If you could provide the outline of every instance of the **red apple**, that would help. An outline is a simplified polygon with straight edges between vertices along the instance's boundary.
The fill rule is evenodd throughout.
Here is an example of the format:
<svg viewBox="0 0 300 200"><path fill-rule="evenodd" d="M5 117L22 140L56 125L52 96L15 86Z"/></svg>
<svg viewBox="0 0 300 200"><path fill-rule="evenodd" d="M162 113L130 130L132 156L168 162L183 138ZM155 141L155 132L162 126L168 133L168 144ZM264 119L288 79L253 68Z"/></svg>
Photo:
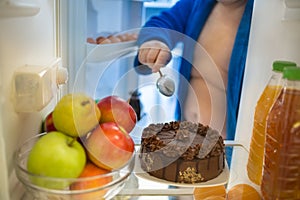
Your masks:
<svg viewBox="0 0 300 200"><path fill-rule="evenodd" d="M134 109L133 108L128 102L117 96L107 96L99 101L97 104L99 109L100 109L101 114L100 123L110 122L114 122L119 126L123 128L129 133L132 131L136 124L137 120L137 116Z"/></svg>
<svg viewBox="0 0 300 200"><path fill-rule="evenodd" d="M44 129L46 132L57 131L57 130L54 125L53 120L52 113L54 112L50 112L46 117L44 123Z"/></svg>
<svg viewBox="0 0 300 200"><path fill-rule="evenodd" d="M108 170L117 169L125 165L131 158L134 151L134 143L130 135L123 129L113 122L107 122L102 124L101 124L93 130L87 138L85 144L87 151L88 158L97 166Z"/></svg>
<svg viewBox="0 0 300 200"><path fill-rule="evenodd" d="M113 179L111 175L109 175L110 171L98 167L92 163L91 162L87 162L87 163L81 174L78 178L79 178L78 181L74 182L70 185L70 190L81 190L94 189L98 188L97 190L93 192L89 192L82 194L76 194L72 196L72 199L80 200L91 199L99 199L103 197L106 193L108 189L104 187L103 186L111 182L112 182ZM104 189L99 189L100 187L103 187L103 188Z"/></svg>

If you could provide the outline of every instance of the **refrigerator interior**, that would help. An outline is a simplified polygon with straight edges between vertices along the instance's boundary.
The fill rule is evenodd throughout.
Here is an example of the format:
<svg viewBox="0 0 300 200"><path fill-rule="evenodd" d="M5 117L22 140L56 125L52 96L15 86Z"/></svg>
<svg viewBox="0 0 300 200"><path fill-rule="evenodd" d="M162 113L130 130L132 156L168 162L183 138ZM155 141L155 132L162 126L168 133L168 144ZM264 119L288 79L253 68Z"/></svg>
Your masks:
<svg viewBox="0 0 300 200"><path fill-rule="evenodd" d="M118 43L94 45L87 43L86 56L82 63L76 65L81 67L77 72L82 80L75 80L73 86L75 90L83 90L90 95L97 99L113 94L121 97L127 101L134 91L138 91L141 104L141 119L132 134L136 142L139 144L141 129L148 124L163 121L170 121L174 119L174 113L168 111L175 110L175 105L176 97L166 97L160 94L156 88L156 81L159 77L159 73L146 76L137 74L134 69L133 64L137 51L137 47L134 41ZM87 7L86 22L87 29L86 34L86 38L96 39L100 36L107 37L110 35L114 35L132 33L138 33L141 26L152 16L172 6L177 1L129 1L115 0L111 1L107 0L98 1L94 0L87 0ZM179 45L173 51L175 55L171 63L164 69L167 73L171 73L178 66L178 62L181 51L181 46ZM110 15L113 9L115 15ZM79 89L83 84L85 88ZM174 73L173 78L177 78Z"/></svg>
<svg viewBox="0 0 300 200"><path fill-rule="evenodd" d="M12 80L15 70L25 65L44 66L49 66L61 56L63 57L62 66L68 66L69 72L68 91L85 90L94 97L100 98L112 91L126 99L130 96L129 92L135 89L140 85L144 85L145 93L157 93L154 85L158 75L146 77L136 77L133 72L128 76L123 76L133 67L127 63L132 63L133 55L125 56L118 60L114 60L89 63L86 57L89 53L87 47L86 38L94 34L105 32L121 32L138 28L145 22L145 8L142 1L108 0L72 0L72 4L61 0L62 9L62 25L61 45L58 38L55 9L57 5L55 0L28 0L31 4L30 11L26 10L25 15L19 12L12 17L0 16L0 111L0 199L7 199L20 200L23 190L14 174L13 165L13 153L16 147L25 139L39 132L42 119L54 106L56 102L56 94L43 109L37 112L15 112L15 108L12 102ZM237 129L236 141L249 148L255 104L270 74L272 62L277 59L293 60L299 64L300 60L299 54L300 50L300 9L299 0L265 0L255 2L248 54L241 101ZM247 154L234 153L230 171L238 177L229 183L229 187L241 182L249 182L245 170L245 165ZM129 84L122 84L117 90L113 84L110 90L104 91L102 85L97 83L101 80L102 84L106 79L98 79L103 73L115 75L113 81L117 81L121 78ZM149 104L143 105L152 108L145 113L155 113L155 110L160 108L163 97L157 95ZM100 21L107 18L109 11L106 6L112 6L116 9L110 21ZM142 101L150 100L147 95L142 96ZM0 10L3 7L5 0L0 0ZM162 120L159 116L150 120ZM178 48L175 53L180 55L180 48ZM141 127L149 122L141 122ZM176 66L176 60L170 64ZM83 7L88 9L82 11ZM60 52L60 45L63 47ZM101 93L96 93L97 89Z"/></svg>

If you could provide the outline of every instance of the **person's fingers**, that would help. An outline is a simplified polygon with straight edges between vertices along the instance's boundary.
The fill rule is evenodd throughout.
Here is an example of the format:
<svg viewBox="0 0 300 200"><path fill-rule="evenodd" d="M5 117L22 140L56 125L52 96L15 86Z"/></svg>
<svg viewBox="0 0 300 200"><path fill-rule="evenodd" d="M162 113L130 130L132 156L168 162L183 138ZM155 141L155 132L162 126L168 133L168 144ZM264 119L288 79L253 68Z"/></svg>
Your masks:
<svg viewBox="0 0 300 200"><path fill-rule="evenodd" d="M140 46L139 51L139 57L138 57L140 62L143 64L146 64L148 55L148 53L153 46L157 45L151 41L149 41L144 43Z"/></svg>
<svg viewBox="0 0 300 200"><path fill-rule="evenodd" d="M160 68L165 66L171 59L172 56L171 55L170 51L162 49L161 49L156 58L156 60L153 66L152 67L152 72L158 72Z"/></svg>
<svg viewBox="0 0 300 200"><path fill-rule="evenodd" d="M139 49L138 57L140 63L141 62L142 64L146 64L147 60L147 56L149 49L148 49L143 48Z"/></svg>
<svg viewBox="0 0 300 200"><path fill-rule="evenodd" d="M155 63L156 62L159 51L159 49L153 48L142 48L144 49L140 49L139 53L139 57L138 57L140 62L145 65L146 65L152 69L152 68Z"/></svg>
<svg viewBox="0 0 300 200"><path fill-rule="evenodd" d="M141 63L149 66L152 70L152 72L158 72L160 68L166 65L171 59L171 54L169 49L166 44L162 42L154 40L146 42L142 44L139 50L138 58Z"/></svg>
<svg viewBox="0 0 300 200"><path fill-rule="evenodd" d="M151 48L147 53L146 62L153 65L154 64L156 63L158 55L159 55L160 49L155 48Z"/></svg>

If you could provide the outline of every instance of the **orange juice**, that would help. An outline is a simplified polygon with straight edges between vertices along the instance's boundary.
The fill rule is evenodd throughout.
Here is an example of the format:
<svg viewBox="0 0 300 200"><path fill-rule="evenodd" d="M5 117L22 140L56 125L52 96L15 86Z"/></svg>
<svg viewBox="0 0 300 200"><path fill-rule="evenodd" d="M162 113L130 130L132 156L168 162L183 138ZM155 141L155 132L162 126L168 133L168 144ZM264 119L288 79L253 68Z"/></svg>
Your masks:
<svg viewBox="0 0 300 200"><path fill-rule="evenodd" d="M253 128L252 137L251 139L249 156L247 166L247 171L249 179L256 184L260 184L261 182L262 169L264 153L265 137L265 130L266 118L269 112L269 110L273 104L281 87L279 86L267 86L263 92L257 104L255 114Z"/></svg>
<svg viewBox="0 0 300 200"><path fill-rule="evenodd" d="M282 82L282 72L285 66L296 66L296 63L287 61L275 61L273 64L273 68L272 75L267 85L261 95L257 103L255 110L254 119L250 149L247 166L247 173L250 180L256 184L261 185L262 170L264 154L265 136L266 119L268 115L270 109L277 97L282 87L281 80Z"/></svg>

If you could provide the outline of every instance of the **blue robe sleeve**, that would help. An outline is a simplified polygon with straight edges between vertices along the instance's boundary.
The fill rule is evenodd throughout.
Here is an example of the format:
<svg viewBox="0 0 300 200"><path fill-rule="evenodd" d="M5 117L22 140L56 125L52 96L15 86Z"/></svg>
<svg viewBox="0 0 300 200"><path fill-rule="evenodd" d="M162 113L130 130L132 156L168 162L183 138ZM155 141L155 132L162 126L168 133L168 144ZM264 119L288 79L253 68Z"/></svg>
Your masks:
<svg viewBox="0 0 300 200"><path fill-rule="evenodd" d="M179 36L182 34L175 34L178 33L184 33L186 28L187 20L193 8L194 0L180 0L172 7L160 13L159 15L151 17L145 24L139 34L139 37L137 42L139 46L146 41L156 39L161 41L167 44L171 50L181 38Z"/></svg>

